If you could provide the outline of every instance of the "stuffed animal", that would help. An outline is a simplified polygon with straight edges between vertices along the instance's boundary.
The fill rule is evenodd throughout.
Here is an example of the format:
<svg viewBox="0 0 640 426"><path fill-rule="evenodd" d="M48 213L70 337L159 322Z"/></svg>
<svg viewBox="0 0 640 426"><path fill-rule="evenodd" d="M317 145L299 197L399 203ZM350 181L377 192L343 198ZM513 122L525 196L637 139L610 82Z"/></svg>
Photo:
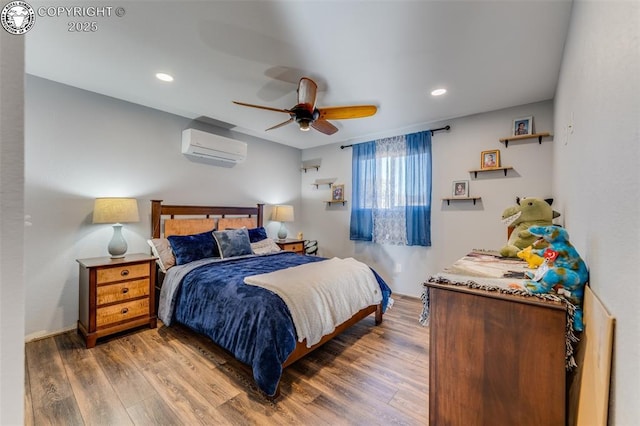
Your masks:
<svg viewBox="0 0 640 426"><path fill-rule="evenodd" d="M517 253L517 257L524 260L528 262L528 267L532 269L538 268L540 265L544 263L545 259L537 255L532 252L533 246L529 246L522 250Z"/></svg>
<svg viewBox="0 0 640 426"><path fill-rule="evenodd" d="M553 219L561 215L550 207L553 200L546 200L539 198L528 197L521 199L517 199L517 205L509 207L502 212L502 220L507 226L512 225L515 227L511 234L506 245L500 249L501 256L517 258L517 253L529 246L534 245L533 249L542 247L534 244L537 238L529 232L529 227L534 226L548 226L553 224Z"/></svg>
<svg viewBox="0 0 640 426"><path fill-rule="evenodd" d="M533 293L548 293L554 291L558 295L571 302L576 308L574 315L574 330L583 331L582 308L584 287L588 279L588 268L576 250L569 241L568 233L563 227L554 226L534 226L529 228L529 232L537 237L542 237L548 244L547 249L533 249L532 253L545 258L545 262L538 269L535 274L527 272L526 274L531 280L525 283L525 288Z"/></svg>

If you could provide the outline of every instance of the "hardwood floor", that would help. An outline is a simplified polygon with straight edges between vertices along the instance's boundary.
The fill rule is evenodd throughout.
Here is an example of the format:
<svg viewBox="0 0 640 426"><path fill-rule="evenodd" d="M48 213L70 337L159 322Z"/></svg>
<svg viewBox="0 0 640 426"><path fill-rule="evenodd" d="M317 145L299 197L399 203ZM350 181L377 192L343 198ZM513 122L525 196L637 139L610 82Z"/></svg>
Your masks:
<svg viewBox="0 0 640 426"><path fill-rule="evenodd" d="M29 425L181 425L208 424L256 425L277 424L316 425L393 424L422 425L428 423L428 329L417 323L422 305L419 299L394 295L395 305L386 313L381 326L374 326L374 315L370 316L285 370L280 383L280 396L272 401L259 392L248 369L210 341L181 326L146 328L99 341L97 347L87 350L78 333L70 332L26 344L25 423Z"/></svg>

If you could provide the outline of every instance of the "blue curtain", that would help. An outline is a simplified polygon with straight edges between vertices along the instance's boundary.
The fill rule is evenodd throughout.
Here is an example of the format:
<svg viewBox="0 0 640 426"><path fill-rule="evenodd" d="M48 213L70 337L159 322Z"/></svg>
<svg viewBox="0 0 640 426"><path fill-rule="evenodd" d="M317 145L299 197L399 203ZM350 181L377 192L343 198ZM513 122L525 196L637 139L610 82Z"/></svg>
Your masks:
<svg viewBox="0 0 640 426"><path fill-rule="evenodd" d="M352 202L350 228L350 239L358 241L372 241L373 233L373 211L375 198L375 142L372 141L353 145L352 164Z"/></svg>
<svg viewBox="0 0 640 426"><path fill-rule="evenodd" d="M424 131L405 135L406 148L405 167L404 185L406 192L403 197L405 201L406 240L408 245L430 246L431 188L432 167L431 162L431 131ZM353 145L352 168L352 202L350 232L350 239L358 241L373 241L374 217L374 211L378 206L376 202L376 141L357 144Z"/></svg>
<svg viewBox="0 0 640 426"><path fill-rule="evenodd" d="M432 169L431 154L431 131L424 131L406 135L407 152L406 165L406 209L407 245L430 246L431 188Z"/></svg>

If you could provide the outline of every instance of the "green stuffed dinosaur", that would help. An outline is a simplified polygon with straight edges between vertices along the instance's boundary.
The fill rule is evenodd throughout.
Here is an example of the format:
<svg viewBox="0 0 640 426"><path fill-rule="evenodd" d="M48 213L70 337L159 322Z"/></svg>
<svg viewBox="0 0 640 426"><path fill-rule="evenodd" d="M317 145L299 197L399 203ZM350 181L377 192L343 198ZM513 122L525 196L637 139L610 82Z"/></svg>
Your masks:
<svg viewBox="0 0 640 426"><path fill-rule="evenodd" d="M528 230L530 226L548 226L553 225L553 219L561 215L551 208L552 199L546 200L533 197L526 197L522 199L516 198L517 205L509 207L502 212L502 221L508 226L513 225L514 229L509 238L506 246L502 247L500 251L501 256L515 258L520 251L534 244L539 237L531 234ZM536 246L537 249L543 246Z"/></svg>

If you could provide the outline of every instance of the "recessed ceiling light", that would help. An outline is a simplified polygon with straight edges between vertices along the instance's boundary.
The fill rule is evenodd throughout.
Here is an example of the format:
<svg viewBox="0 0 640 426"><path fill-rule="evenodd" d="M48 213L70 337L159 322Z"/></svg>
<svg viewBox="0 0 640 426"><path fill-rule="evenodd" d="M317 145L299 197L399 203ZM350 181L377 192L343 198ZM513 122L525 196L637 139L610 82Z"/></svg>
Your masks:
<svg viewBox="0 0 640 426"><path fill-rule="evenodd" d="M432 91L431 94L433 96L439 96L444 95L447 91L447 90L443 88L439 88Z"/></svg>
<svg viewBox="0 0 640 426"><path fill-rule="evenodd" d="M156 73L156 78L157 78L162 81L169 82L173 81L174 80L173 76L170 75L165 73Z"/></svg>

